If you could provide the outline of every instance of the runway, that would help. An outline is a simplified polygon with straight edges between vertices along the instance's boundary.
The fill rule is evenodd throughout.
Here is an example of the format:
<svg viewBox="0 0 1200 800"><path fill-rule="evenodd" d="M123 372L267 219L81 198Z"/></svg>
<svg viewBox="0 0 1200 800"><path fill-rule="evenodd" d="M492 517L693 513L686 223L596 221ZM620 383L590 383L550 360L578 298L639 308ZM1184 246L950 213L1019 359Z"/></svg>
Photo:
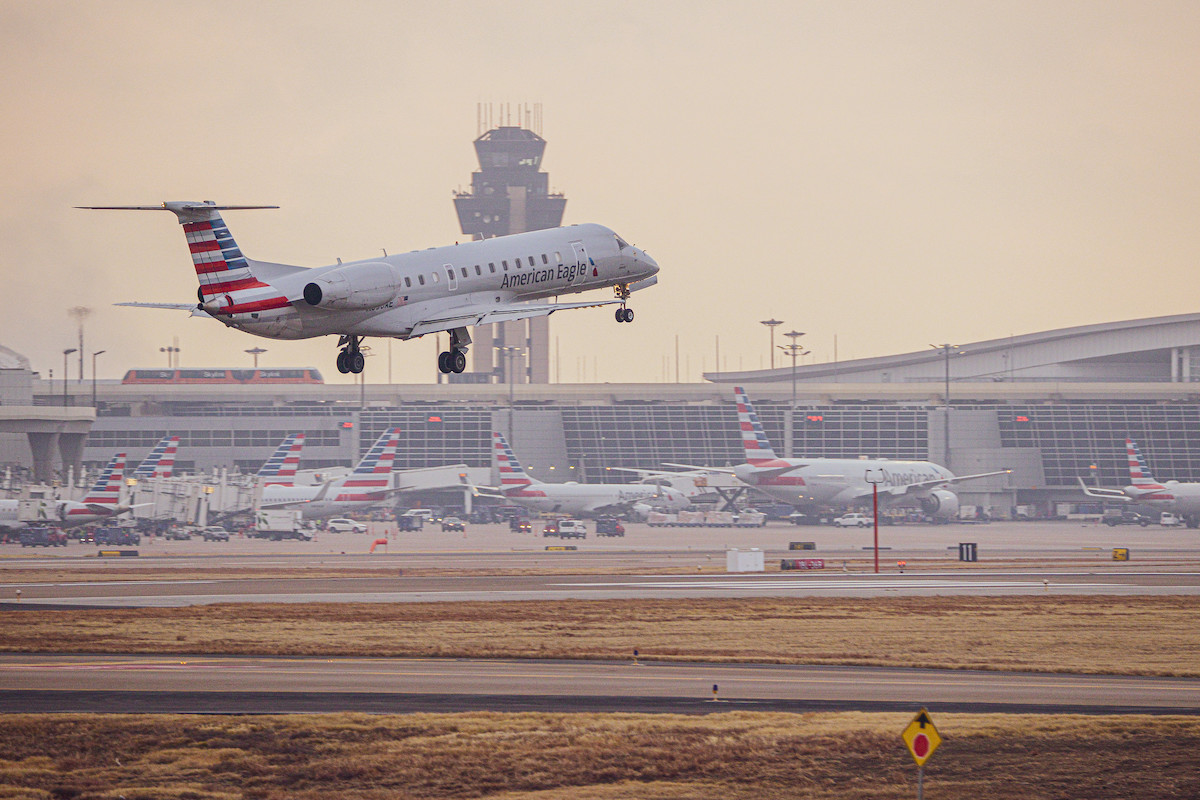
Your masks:
<svg viewBox="0 0 1200 800"><path fill-rule="evenodd" d="M1187 679L814 666L559 661L206 657L0 655L0 712L282 713L344 711L388 712L489 710L493 711L699 713L736 711L905 710L922 707L949 712L1200 714L1200 679Z"/></svg>
<svg viewBox="0 0 1200 800"><path fill-rule="evenodd" d="M1104 571L955 570L947 572L842 573L837 571L744 574L578 575L404 576L398 569L396 577L332 578L281 577L233 580L144 580L7 583L0 589L7 600L21 591L21 606L164 607L219 603L306 602L373 602L384 603L474 601L782 597L846 597L956 595L1122 594L1127 595L1200 594L1200 572L1178 572L1136 568Z"/></svg>

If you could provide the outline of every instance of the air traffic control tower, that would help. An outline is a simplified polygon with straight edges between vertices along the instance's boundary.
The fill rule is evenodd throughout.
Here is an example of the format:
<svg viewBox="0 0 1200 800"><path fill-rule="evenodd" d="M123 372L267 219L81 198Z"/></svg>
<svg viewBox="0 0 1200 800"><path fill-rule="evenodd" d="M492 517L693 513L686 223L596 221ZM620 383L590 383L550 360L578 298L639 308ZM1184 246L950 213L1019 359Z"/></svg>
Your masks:
<svg viewBox="0 0 1200 800"><path fill-rule="evenodd" d="M533 128L540 128L540 106L531 112L525 111L526 126L503 125L491 127L473 142L481 168L473 173L470 192L455 192L455 205L462 232L479 239L550 228L561 225L567 198L548 192L548 174L540 170L546 142ZM471 376L448 376L474 382L508 382L506 371L511 363L514 383L546 384L550 381L548 316L476 327ZM522 351L499 351L498 347L519 347Z"/></svg>

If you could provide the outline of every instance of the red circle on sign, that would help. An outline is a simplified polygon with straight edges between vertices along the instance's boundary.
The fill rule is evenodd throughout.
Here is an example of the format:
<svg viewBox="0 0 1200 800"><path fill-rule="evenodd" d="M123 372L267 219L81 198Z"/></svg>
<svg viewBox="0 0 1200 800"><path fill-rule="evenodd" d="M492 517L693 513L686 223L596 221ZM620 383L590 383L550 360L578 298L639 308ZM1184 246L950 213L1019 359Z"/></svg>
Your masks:
<svg viewBox="0 0 1200 800"><path fill-rule="evenodd" d="M920 733L914 738L912 747L915 755L921 759L928 755L930 748L930 742L926 734Z"/></svg>

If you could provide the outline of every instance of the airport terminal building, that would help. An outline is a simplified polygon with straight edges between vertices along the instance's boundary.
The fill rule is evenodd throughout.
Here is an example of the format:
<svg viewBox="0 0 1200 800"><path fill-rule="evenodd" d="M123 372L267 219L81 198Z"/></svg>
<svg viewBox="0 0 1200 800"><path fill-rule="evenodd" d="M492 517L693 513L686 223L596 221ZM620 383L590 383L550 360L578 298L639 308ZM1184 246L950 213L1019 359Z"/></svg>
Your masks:
<svg viewBox="0 0 1200 800"><path fill-rule="evenodd" d="M799 457L874 457L936 461L962 475L1011 468L1012 474L959 486L962 501L1006 516L1016 505L1034 505L1047 514L1055 501L1083 501L1077 480L1085 475L1109 487L1128 484L1124 439L1135 438L1157 480L1200 481L1200 313L1078 327L893 356L738 373L707 374L705 384L581 384L327 385L319 383L160 384L101 383L97 388L97 415L83 450L83 464L94 468L122 449L135 464L167 432L181 437L177 464L180 471L256 470L288 432L307 433L302 468L352 464L385 428L401 429L398 469L458 464L489 468L491 430L504 432L530 473L546 481L625 482L632 476L611 467L658 468L665 462L726 467L744 461L732 386L744 385L778 454ZM63 404L63 386L5 371L0 380L29 387L34 405ZM66 404L91 406L91 385L67 386ZM10 441L4 451L7 461L20 460L20 445Z"/></svg>

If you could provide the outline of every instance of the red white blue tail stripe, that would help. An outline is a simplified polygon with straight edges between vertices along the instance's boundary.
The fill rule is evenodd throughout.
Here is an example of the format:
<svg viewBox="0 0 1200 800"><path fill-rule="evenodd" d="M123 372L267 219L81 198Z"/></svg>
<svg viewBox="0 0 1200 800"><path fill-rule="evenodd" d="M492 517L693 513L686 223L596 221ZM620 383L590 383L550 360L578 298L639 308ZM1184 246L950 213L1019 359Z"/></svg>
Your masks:
<svg viewBox="0 0 1200 800"><path fill-rule="evenodd" d="M1130 437L1125 440L1132 486L1142 489L1160 489L1165 488L1153 479L1148 468L1147 464L1138 447Z"/></svg>
<svg viewBox="0 0 1200 800"><path fill-rule="evenodd" d="M777 458L766 436L762 426L747 396L742 387L735 387L739 424L746 462L752 464L765 461L772 461Z"/></svg>
<svg viewBox="0 0 1200 800"><path fill-rule="evenodd" d="M207 212L206 220L182 222L194 265L200 284L200 302L209 306L215 302L219 313L226 314L257 312L286 307L290 304L275 288L258 280L252 273L250 266L219 213L215 210Z"/></svg>
<svg viewBox="0 0 1200 800"><path fill-rule="evenodd" d="M305 433L292 433L287 435L272 455L257 472L255 477L264 485L293 485L298 468L301 454L305 441Z"/></svg>
<svg viewBox="0 0 1200 800"><path fill-rule="evenodd" d="M338 487L339 492L335 501L351 501L378 502L383 492L390 488L390 483L399 441L400 428L384 431L356 466L350 475L345 478Z"/></svg>
<svg viewBox="0 0 1200 800"><path fill-rule="evenodd" d="M120 493L123 482L126 463L126 453L120 452L115 454L102 471L84 499L82 505L72 505L67 512L67 518L97 516L98 512L94 506L110 507L115 512L119 504Z"/></svg>
<svg viewBox="0 0 1200 800"><path fill-rule="evenodd" d="M530 494L525 489L536 483L526 473L503 435L498 432L493 432L493 462L497 470L501 491L506 494Z"/></svg>
<svg viewBox="0 0 1200 800"><path fill-rule="evenodd" d="M132 473L132 477L139 479L164 478L171 478L180 437L168 434L162 438L156 446Z"/></svg>

